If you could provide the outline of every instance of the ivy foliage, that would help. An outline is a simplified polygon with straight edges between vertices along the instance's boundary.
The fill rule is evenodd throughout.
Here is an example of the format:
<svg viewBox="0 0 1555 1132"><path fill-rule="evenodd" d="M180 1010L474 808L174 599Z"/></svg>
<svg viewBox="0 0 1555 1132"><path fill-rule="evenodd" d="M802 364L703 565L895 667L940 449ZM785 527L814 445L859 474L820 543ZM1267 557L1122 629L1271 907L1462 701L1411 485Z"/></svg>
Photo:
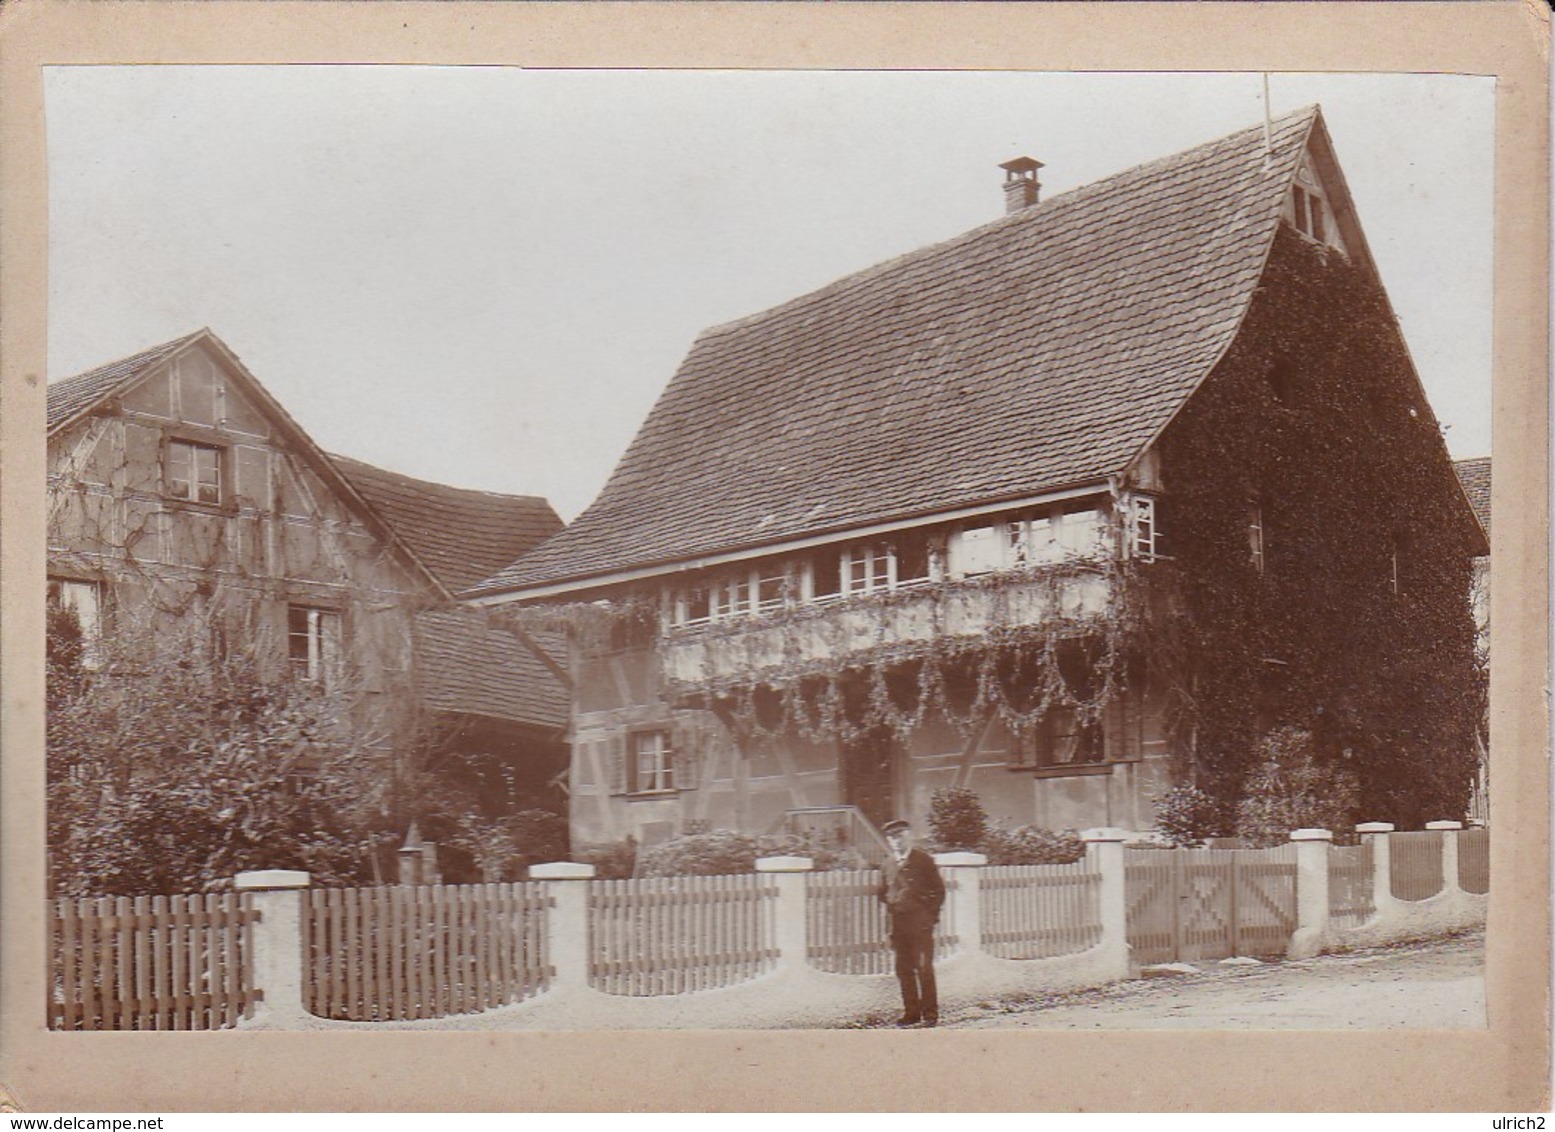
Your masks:
<svg viewBox="0 0 1555 1132"><path fill-rule="evenodd" d="M1242 798L1264 734L1284 724L1311 734L1311 757L1319 768L1345 768L1356 779L1355 818L1410 826L1463 813L1476 760L1474 730L1484 706L1485 675L1477 657L1470 600L1471 566L1481 542L1381 287L1363 268L1282 228L1257 296L1234 345L1159 441L1165 485L1162 522L1175 561L1158 575L1173 595L1159 602L1153 669L1171 683L1177 750L1189 752L1178 776L1211 795L1225 814ZM1263 569L1254 561L1249 529L1255 515L1262 527Z"/></svg>

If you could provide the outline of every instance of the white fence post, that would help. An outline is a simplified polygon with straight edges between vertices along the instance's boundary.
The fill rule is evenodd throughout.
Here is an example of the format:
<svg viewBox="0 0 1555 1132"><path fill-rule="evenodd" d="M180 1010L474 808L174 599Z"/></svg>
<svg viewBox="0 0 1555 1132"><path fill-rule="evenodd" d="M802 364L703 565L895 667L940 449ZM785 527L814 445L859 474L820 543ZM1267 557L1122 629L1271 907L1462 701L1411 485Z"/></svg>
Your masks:
<svg viewBox="0 0 1555 1132"><path fill-rule="evenodd" d="M1390 840L1388 835L1394 831L1394 824L1384 822L1368 822L1359 824L1355 827L1357 832L1362 835L1363 842L1371 846L1373 869L1373 906L1378 914L1395 905L1391 886Z"/></svg>
<svg viewBox="0 0 1555 1132"><path fill-rule="evenodd" d="M1100 873L1099 909L1102 934L1098 946L1105 949L1113 958L1113 974L1120 979L1127 978L1129 971L1129 949L1127 939L1127 903L1125 883L1125 859L1124 842L1127 835L1120 829L1104 827L1086 830L1082 834L1087 856Z"/></svg>
<svg viewBox="0 0 1555 1132"><path fill-rule="evenodd" d="M529 866L530 879L544 881L543 889L550 905L545 916L547 952L552 970L551 990L587 989L589 981L588 912L588 886L585 882L594 878L596 870L594 865L570 862L554 862Z"/></svg>
<svg viewBox="0 0 1555 1132"><path fill-rule="evenodd" d="M1331 831L1311 828L1293 830L1289 836L1296 846L1297 864L1297 928L1287 947L1287 957L1294 959L1311 957L1320 953L1328 937L1330 910L1329 887L1329 853L1333 835Z"/></svg>
<svg viewBox="0 0 1555 1132"><path fill-rule="evenodd" d="M235 891L252 893L258 920L252 928L254 987L264 995L256 1005L253 1017L244 1025L280 1029L301 1028L312 1018L305 1006L303 994L304 965L302 947L301 892L311 884L309 872L284 870L260 870L238 873L234 878Z"/></svg>
<svg viewBox="0 0 1555 1132"><path fill-rule="evenodd" d="M934 859L938 868L951 870L954 881L954 898L951 910L953 927L959 953L977 954L982 952L981 925L981 893L980 884L981 870L987 863L987 856L976 852L957 851L935 854Z"/></svg>
<svg viewBox="0 0 1555 1132"><path fill-rule="evenodd" d="M806 874L813 869L813 859L801 856L776 856L756 859L755 866L758 873L773 874L778 891L774 933L775 946L778 952L777 967L779 971L800 970L806 967L808 943L806 916Z"/></svg>
<svg viewBox="0 0 1555 1132"><path fill-rule="evenodd" d="M1443 879L1442 893L1461 892L1458 867L1459 857L1459 833L1463 828L1463 823L1459 821L1440 820L1426 823L1426 830L1441 832L1441 863Z"/></svg>

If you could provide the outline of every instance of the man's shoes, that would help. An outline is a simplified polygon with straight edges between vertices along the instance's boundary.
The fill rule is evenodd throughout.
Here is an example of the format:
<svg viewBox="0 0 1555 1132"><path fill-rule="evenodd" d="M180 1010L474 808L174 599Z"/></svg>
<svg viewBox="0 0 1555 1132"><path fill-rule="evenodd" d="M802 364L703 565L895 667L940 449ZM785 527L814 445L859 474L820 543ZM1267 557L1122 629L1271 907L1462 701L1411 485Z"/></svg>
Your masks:
<svg viewBox="0 0 1555 1132"><path fill-rule="evenodd" d="M923 1021L920 1017L912 1015L905 1015L899 1018L895 1024L899 1028L917 1027Z"/></svg>
<svg viewBox="0 0 1555 1132"><path fill-rule="evenodd" d="M937 1026L938 1018L936 1014L924 1015L921 1024L924 1028L932 1028Z"/></svg>

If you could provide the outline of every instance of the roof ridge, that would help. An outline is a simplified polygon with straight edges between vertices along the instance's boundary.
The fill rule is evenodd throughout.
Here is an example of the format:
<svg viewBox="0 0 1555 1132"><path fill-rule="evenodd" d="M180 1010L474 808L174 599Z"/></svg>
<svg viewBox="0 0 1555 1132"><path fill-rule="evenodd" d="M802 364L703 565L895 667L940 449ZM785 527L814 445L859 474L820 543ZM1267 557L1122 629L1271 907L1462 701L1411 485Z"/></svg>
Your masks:
<svg viewBox="0 0 1555 1132"><path fill-rule="evenodd" d="M1246 135L1263 132L1265 125L1259 124L1240 129L1180 151L1139 163L1057 194L1050 198L1012 213L1008 213L941 240L915 248L849 273L800 295L763 309L704 329L697 336L696 343L743 328L747 325L831 296L921 258L943 253L973 242L1003 228L1033 222L1037 216L1049 216L1057 206L1086 201L1108 189L1117 187L1114 183L1156 168L1162 168L1200 158L1208 150L1240 140ZM1283 130L1303 119L1314 118L1321 110L1316 103L1271 120L1268 124L1271 136L1275 129Z"/></svg>
<svg viewBox="0 0 1555 1132"><path fill-rule="evenodd" d="M519 500L549 503L545 496L535 493L500 492L484 488L467 487L423 478L338 453L325 452L329 459L357 466L375 473L403 481L412 486L421 486L502 500Z"/></svg>
<svg viewBox="0 0 1555 1132"><path fill-rule="evenodd" d="M179 337L141 349L97 365L87 370L52 379L46 383L50 387L100 374L117 366L180 346L202 334L209 333L209 327L203 327Z"/></svg>

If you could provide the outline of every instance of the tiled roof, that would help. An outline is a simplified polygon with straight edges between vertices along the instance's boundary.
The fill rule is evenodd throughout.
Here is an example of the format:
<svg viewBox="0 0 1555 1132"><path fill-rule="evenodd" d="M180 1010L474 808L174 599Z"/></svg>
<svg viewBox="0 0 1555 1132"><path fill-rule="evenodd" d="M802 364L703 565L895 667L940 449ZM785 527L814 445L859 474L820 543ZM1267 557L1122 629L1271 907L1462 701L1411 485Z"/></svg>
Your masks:
<svg viewBox="0 0 1555 1132"><path fill-rule="evenodd" d="M1312 107L1273 122L1267 158L1263 125L1107 178L842 280L766 312L703 332L626 452L600 496L565 530L476 589L484 593L584 578L1095 482L1122 470L1157 434L1230 344L1260 278L1288 185L1319 113Z"/></svg>
<svg viewBox="0 0 1555 1132"><path fill-rule="evenodd" d="M119 389L146 375L159 364L192 340L209 332L203 329L80 374L49 383L47 390L47 431L51 433L73 420Z"/></svg>
<svg viewBox="0 0 1555 1132"><path fill-rule="evenodd" d="M1454 467L1475 514L1488 537L1491 530L1491 492L1492 474L1490 456L1456 461Z"/></svg>
<svg viewBox="0 0 1555 1132"><path fill-rule="evenodd" d="M406 477L347 457L331 455L330 459L374 509L390 525L452 593L474 585L532 549L563 527L561 521L546 500L536 496L512 495L458 488Z"/></svg>
<svg viewBox="0 0 1555 1132"><path fill-rule="evenodd" d="M423 701L434 710L475 715L553 728L566 726L569 716L569 692L523 642L505 630L488 624L484 611L462 608L419 613L415 622L417 677ZM536 634L535 640L558 664L565 663L565 643L559 639Z"/></svg>

